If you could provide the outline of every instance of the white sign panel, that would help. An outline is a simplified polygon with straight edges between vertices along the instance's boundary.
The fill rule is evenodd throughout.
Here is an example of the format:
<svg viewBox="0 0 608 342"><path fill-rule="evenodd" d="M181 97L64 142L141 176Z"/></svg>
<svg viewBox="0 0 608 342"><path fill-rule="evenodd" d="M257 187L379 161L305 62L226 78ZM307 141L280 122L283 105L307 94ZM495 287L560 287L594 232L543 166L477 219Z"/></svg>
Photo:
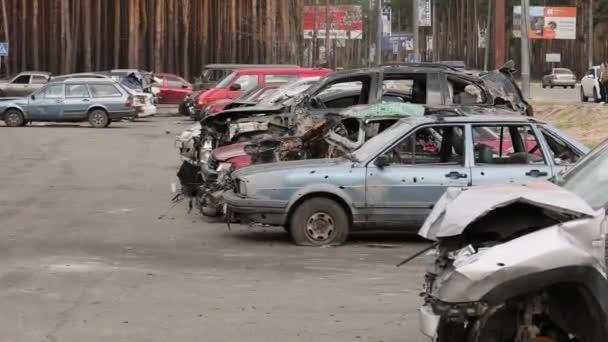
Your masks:
<svg viewBox="0 0 608 342"><path fill-rule="evenodd" d="M561 61L561 54L559 53L547 53L546 56L546 62L549 63L560 63Z"/></svg>
<svg viewBox="0 0 608 342"><path fill-rule="evenodd" d="M418 8L418 25L421 27L428 27L432 26L431 0L417 0Z"/></svg>

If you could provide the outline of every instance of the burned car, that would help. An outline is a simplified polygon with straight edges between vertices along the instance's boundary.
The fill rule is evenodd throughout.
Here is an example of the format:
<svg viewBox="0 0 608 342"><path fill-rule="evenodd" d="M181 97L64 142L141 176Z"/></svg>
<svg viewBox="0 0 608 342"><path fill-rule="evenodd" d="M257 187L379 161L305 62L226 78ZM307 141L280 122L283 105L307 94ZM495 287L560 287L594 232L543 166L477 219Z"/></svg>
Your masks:
<svg viewBox="0 0 608 342"><path fill-rule="evenodd" d="M425 110L424 106L402 103L386 103L366 106L354 106L338 113L319 116L303 116L296 120L296 124L290 133L283 136L258 139L244 143L233 143L213 150L207 163L201 167L202 178L192 179L196 188L188 191L196 191L197 205L205 216L213 216L220 214L223 209L223 192L233 190L231 173L244 167L256 164L263 164L282 161L328 158L334 158L353 151L375 136L391 126L401 118L424 115Z"/></svg>
<svg viewBox="0 0 608 342"><path fill-rule="evenodd" d="M297 245L323 245L345 243L350 230L379 228L417 231L435 204L448 187L466 187L487 184L514 183L551 177L567 166L574 163L588 151L586 147L551 125L520 115L514 116L511 111L492 109L491 115L467 114L465 107L458 109L441 109L432 114L401 119L351 153L346 153L340 158L293 161L251 166L232 173L235 190L224 193L224 199L228 206L228 218L248 223L282 226L287 228Z"/></svg>
<svg viewBox="0 0 608 342"><path fill-rule="evenodd" d="M427 255L428 265L424 286L424 303L420 310L420 326L423 333L435 341L582 341L608 341L608 283L606 277L606 248L608 193L608 142L604 142L571 168L551 182L489 186L469 189L450 188L438 202L419 232L422 237L436 241Z"/></svg>

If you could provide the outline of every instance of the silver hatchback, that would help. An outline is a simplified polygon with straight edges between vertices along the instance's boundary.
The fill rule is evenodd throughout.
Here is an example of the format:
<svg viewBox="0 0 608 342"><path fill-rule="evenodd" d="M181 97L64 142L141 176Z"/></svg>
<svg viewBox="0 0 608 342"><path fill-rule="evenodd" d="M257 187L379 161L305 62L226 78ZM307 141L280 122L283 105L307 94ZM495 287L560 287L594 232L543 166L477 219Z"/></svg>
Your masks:
<svg viewBox="0 0 608 342"><path fill-rule="evenodd" d="M0 118L9 126L14 127L21 126L33 121L68 122L77 122L88 121L92 127L99 128L110 126L111 122L136 116L133 106L133 99L129 92L116 82L111 80L90 78L92 79L68 79L58 82L52 82L29 96L20 98L10 98L0 99Z"/></svg>

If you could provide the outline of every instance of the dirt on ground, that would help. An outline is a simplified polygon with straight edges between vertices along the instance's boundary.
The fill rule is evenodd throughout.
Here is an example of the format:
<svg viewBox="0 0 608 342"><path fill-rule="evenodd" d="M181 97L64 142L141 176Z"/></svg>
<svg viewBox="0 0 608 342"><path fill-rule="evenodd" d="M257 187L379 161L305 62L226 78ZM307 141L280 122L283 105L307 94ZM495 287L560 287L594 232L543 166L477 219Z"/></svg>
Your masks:
<svg viewBox="0 0 608 342"><path fill-rule="evenodd" d="M592 103L564 104L534 103L535 116L542 120L548 121L558 128L570 134L588 146L593 147L608 138L608 105Z"/></svg>

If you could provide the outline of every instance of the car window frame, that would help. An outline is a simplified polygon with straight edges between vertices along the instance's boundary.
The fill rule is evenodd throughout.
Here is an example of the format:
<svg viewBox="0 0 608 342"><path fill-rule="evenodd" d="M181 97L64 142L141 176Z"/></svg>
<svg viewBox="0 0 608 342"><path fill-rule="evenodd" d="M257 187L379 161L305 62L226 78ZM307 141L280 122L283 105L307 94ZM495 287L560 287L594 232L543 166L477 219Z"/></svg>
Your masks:
<svg viewBox="0 0 608 342"><path fill-rule="evenodd" d="M40 99L49 100L65 99L65 84L61 83L51 83L46 86L42 88L39 92L36 93L36 97L41 96ZM62 96L60 97L47 97L46 95L46 91L52 87L60 87L63 89Z"/></svg>
<svg viewBox="0 0 608 342"><path fill-rule="evenodd" d="M124 93L112 83L87 83L87 87L90 95L91 95L91 98L119 98L124 96ZM104 96L95 96L93 91L91 89L92 86L100 86L98 85L105 86L110 86L114 88L118 93L120 95Z"/></svg>
<svg viewBox="0 0 608 342"><path fill-rule="evenodd" d="M31 83L32 75L30 74L20 74L16 76L10 81L11 84L18 85L28 85ZM17 79L21 78L22 77L28 77L28 81L25 83L15 83Z"/></svg>
<svg viewBox="0 0 608 342"><path fill-rule="evenodd" d="M31 75L30 80L30 84L43 84L41 85L47 84L49 80L48 77L47 77L43 75ZM37 78L43 80L45 81L42 83L36 83L32 82Z"/></svg>
<svg viewBox="0 0 608 342"><path fill-rule="evenodd" d="M78 83L66 84L64 88L64 96L66 99L70 99L87 98L87 99L92 97L90 92L89 88L86 83L82 82L84 83ZM68 96L67 91L69 86L84 86L85 89L87 93L87 96Z"/></svg>
<svg viewBox="0 0 608 342"><path fill-rule="evenodd" d="M465 152L463 167L471 167L472 165L473 152L472 141L471 123L465 122L441 122L434 121L430 122L426 122L413 125L410 129L403 133L400 137L385 145L385 147L370 155L367 159L360 162L366 167L370 167L378 157L384 154L399 144L419 129L431 126L462 126L464 129L464 154ZM386 130L393 128L398 129L398 121ZM406 166L430 165L432 164L415 164L413 165L403 165ZM441 164L442 167L445 164Z"/></svg>
<svg viewBox="0 0 608 342"><path fill-rule="evenodd" d="M471 160L471 167L489 167L522 166L526 165L531 166L539 166L552 167L553 163L549 162L550 156L548 153L548 147L542 136L542 132L540 132L536 124L529 122L479 122L471 123L471 148L473 153L473 157ZM494 163L496 164L480 163L482 164L476 162L474 153L475 151L475 140L473 134L473 132L476 127L493 127L491 126L498 127L523 126L530 126L534 133L537 145L539 145L541 150L541 154L544 164L533 164L529 163L523 164L518 163L506 164Z"/></svg>

